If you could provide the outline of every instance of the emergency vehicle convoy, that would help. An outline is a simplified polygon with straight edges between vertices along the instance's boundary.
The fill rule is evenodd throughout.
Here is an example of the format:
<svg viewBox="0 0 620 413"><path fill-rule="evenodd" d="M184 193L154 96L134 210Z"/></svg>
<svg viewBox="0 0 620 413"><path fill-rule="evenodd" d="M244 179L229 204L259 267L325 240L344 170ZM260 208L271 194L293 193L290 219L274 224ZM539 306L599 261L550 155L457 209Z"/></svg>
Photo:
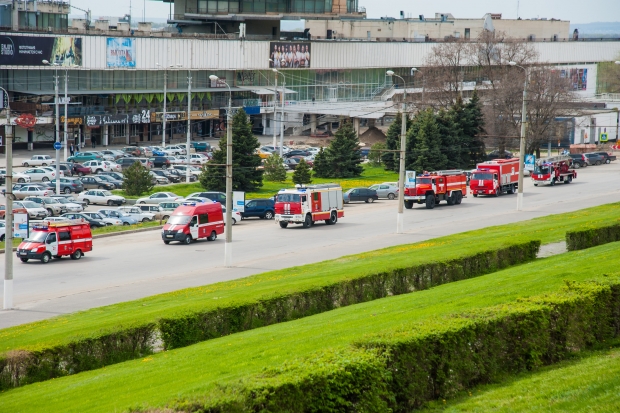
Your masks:
<svg viewBox="0 0 620 413"><path fill-rule="evenodd" d="M446 171L425 172L421 175L416 176L415 187L406 187L404 195L404 206L408 209L412 209L414 201L419 204L425 203L427 209L432 209L444 199L448 205L460 205L462 200L467 194L467 175L461 170L444 170Z"/></svg>
<svg viewBox="0 0 620 413"><path fill-rule="evenodd" d="M92 236L89 223L83 220L71 220L67 221L51 222L47 224L35 225L32 229L29 237L21 242L18 247L16 254L19 259L24 263L31 259L39 259L43 263L48 263L53 257L59 259L63 256L70 256L71 259L76 260L80 259L84 253L92 251Z"/></svg>
<svg viewBox="0 0 620 413"><path fill-rule="evenodd" d="M472 172L469 185L472 194L475 198L479 195L489 195L498 196L503 193L513 194L518 186L519 162L519 158L513 158L509 159L498 159L477 164L477 169Z"/></svg>
<svg viewBox="0 0 620 413"><path fill-rule="evenodd" d="M553 186L554 184L562 182L569 185L577 176L576 170L569 169L571 164L571 157L560 155L561 156L556 156L539 159L532 174L532 180L535 186L546 184Z"/></svg>
<svg viewBox="0 0 620 413"><path fill-rule="evenodd" d="M217 202L208 202L204 203L190 202L185 202L175 209L172 213L164 227L161 234L164 243L168 244L172 241L178 241L185 244L189 244L193 241L204 238L210 241L215 241L218 234L224 233L224 220L221 203Z"/></svg>
<svg viewBox="0 0 620 413"><path fill-rule="evenodd" d="M281 228L286 228L291 223L298 224L302 224L305 229L313 225L318 221L323 221L328 225L333 225L337 223L338 219L344 217L343 200L342 188L337 184L322 184L320 185L312 185L305 187L300 187L293 189L284 189L280 190L276 197L275 210L275 221L278 222Z"/></svg>

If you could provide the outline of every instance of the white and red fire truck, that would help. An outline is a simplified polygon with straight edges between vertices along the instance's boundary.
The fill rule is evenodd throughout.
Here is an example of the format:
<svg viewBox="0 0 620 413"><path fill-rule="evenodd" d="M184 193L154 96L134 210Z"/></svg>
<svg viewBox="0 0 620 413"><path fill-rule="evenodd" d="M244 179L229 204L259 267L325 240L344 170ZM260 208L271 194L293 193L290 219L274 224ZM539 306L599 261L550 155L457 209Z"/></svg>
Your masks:
<svg viewBox="0 0 620 413"><path fill-rule="evenodd" d="M569 184L578 176L575 170L570 169L571 161L571 157L560 155L561 156L556 156L539 159L536 163L536 165L531 177L534 184L534 186L548 184L552 186L561 182Z"/></svg>
<svg viewBox="0 0 620 413"><path fill-rule="evenodd" d="M60 258L63 256L69 256L76 261L81 258L85 252L92 251L92 236L89 223L83 220L69 220L48 223L34 226L28 238L21 242L18 247L16 254L22 262L26 262L30 259L39 259L43 263L47 263L53 258Z"/></svg>
<svg viewBox="0 0 620 413"><path fill-rule="evenodd" d="M508 159L498 159L477 164L477 169L471 173L469 185L471 192L475 198L480 195L489 195L498 196L503 193L513 194L518 186L519 162L519 158L512 158Z"/></svg>
<svg viewBox="0 0 620 413"><path fill-rule="evenodd" d="M337 184L322 184L320 185L314 185L292 189L284 189L280 190L276 197L275 208L275 221L278 222L281 228L285 228L291 223L298 224L302 224L305 229L313 225L318 221L323 221L328 225L333 225L337 223L338 219L344 217L343 200L342 188Z"/></svg>
<svg viewBox="0 0 620 413"><path fill-rule="evenodd" d="M427 209L433 209L435 205L444 200L450 205L458 205L467 194L467 178L465 173L461 170L443 170L445 171L425 172L421 175L416 176L415 187L406 187L404 195L404 206L408 209L412 209L414 201L419 204L425 203Z"/></svg>

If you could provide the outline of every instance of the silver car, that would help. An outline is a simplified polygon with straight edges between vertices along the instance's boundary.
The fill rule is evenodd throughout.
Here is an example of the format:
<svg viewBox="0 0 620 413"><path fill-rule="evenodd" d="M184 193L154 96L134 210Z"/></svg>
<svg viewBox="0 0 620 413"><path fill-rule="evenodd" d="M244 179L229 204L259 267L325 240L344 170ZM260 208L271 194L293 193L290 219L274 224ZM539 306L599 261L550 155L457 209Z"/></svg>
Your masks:
<svg viewBox="0 0 620 413"><path fill-rule="evenodd" d="M373 189L376 191L378 198L386 198L391 200L395 199L398 195L399 190L398 189L398 184L393 182L385 182L380 184L376 184L369 187L369 189Z"/></svg>

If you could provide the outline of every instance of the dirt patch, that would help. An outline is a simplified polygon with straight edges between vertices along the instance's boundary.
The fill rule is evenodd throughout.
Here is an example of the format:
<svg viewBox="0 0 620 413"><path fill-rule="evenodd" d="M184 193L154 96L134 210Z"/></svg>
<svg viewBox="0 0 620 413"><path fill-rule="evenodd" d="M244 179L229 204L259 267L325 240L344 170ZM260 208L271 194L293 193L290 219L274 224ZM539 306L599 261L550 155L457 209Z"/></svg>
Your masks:
<svg viewBox="0 0 620 413"><path fill-rule="evenodd" d="M386 140L386 135L381 130L376 127L370 127L369 129L359 136L359 141L367 146L371 146L376 143L384 143Z"/></svg>

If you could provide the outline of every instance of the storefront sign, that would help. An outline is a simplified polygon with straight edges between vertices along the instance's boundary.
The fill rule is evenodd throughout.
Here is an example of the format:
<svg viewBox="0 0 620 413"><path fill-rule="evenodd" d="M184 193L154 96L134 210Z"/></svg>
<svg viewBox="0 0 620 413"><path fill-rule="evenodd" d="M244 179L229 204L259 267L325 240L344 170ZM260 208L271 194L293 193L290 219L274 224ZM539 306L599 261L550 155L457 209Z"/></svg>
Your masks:
<svg viewBox="0 0 620 413"><path fill-rule="evenodd" d="M106 59L107 67L124 67L135 68L136 63L135 60L135 46L134 39L128 38L107 38Z"/></svg>
<svg viewBox="0 0 620 413"><path fill-rule="evenodd" d="M66 120L68 125L81 125L83 124L84 118L80 117L68 117ZM60 118L60 122L64 124L65 122L65 116L61 116Z"/></svg>
<svg viewBox="0 0 620 413"><path fill-rule="evenodd" d="M136 114L132 115L129 116L129 123L132 124L147 124L151 122L151 111L149 110L142 110L140 114Z"/></svg>
<svg viewBox="0 0 620 413"><path fill-rule="evenodd" d="M89 127L105 125L125 124L129 124L129 115L88 115L84 117L84 124Z"/></svg>
<svg viewBox="0 0 620 413"><path fill-rule="evenodd" d="M82 39L74 37L60 37L0 36L0 66L10 65L33 66L43 66L42 60L46 60L53 64L64 66L82 65Z"/></svg>
<svg viewBox="0 0 620 413"><path fill-rule="evenodd" d="M186 112L166 112L166 121L182 121L187 120ZM151 112L151 123L161 123L163 120L163 112Z"/></svg>
<svg viewBox="0 0 620 413"><path fill-rule="evenodd" d="M190 114L190 119L193 120L200 120L215 119L219 118L219 110L206 110L204 111L191 111Z"/></svg>

